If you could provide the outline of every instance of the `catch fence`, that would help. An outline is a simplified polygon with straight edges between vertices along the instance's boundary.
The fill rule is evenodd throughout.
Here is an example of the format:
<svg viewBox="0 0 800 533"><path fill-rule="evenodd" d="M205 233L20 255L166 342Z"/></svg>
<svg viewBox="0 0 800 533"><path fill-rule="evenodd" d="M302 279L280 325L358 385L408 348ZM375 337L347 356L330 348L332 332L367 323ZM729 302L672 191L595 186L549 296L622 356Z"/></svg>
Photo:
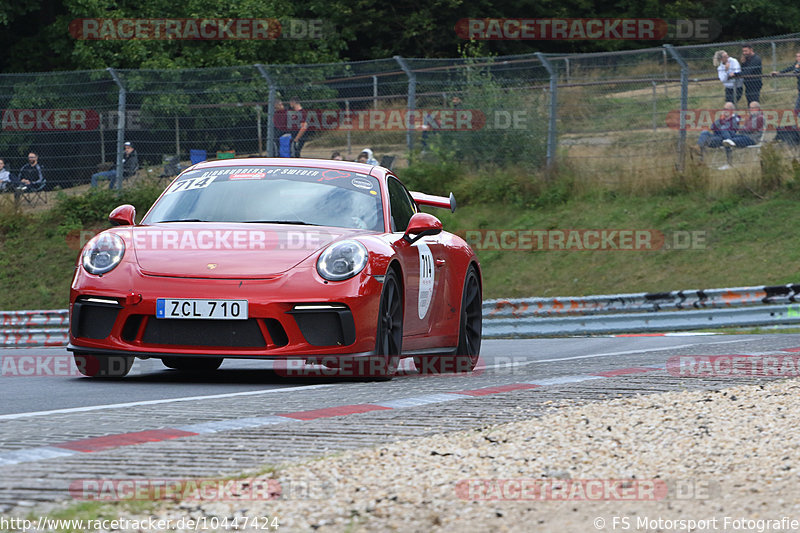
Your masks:
<svg viewBox="0 0 800 533"><path fill-rule="evenodd" d="M568 163L593 179L613 184L623 176L632 181L681 169L696 159L692 151L703 124L692 118L688 124L680 110L721 109L725 94L711 61L715 50L724 49L738 58L741 42L672 47L668 45L632 51L584 54L529 54L512 56L435 59L394 57L381 60L308 65L247 65L218 68L159 70L107 70L0 75L0 107L2 111L0 154L12 172L17 172L31 150L38 153L50 186L65 188L89 182L92 173L108 168L120 159L124 140L135 145L141 165L161 174L166 163L189 165L192 153L199 158L280 154L280 135L297 129L303 120L309 127L302 156L329 158L335 150L351 161L366 146L401 165L418 154L432 154L476 164L517 165L533 169ZM779 118L789 124L797 95L796 77L792 74L771 78L770 73L790 65L800 44L800 34L750 40L763 62L762 109L788 111ZM786 159L798 156L790 134L779 147ZM303 115L287 109L293 96L302 104ZM765 140L775 140L777 131L769 131ZM738 104L741 113L746 105L746 94Z"/></svg>

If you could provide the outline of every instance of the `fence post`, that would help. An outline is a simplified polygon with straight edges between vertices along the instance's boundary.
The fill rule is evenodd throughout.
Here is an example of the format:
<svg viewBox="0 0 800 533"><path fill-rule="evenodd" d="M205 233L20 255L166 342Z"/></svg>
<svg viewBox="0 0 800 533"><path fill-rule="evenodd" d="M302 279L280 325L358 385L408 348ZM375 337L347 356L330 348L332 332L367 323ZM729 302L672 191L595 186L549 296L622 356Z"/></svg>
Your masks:
<svg viewBox="0 0 800 533"><path fill-rule="evenodd" d="M119 88L118 105L117 140L116 174L113 180L111 188L118 189L122 189L123 173L123 148L124 142L126 115L126 90L121 80L114 69L110 67L107 70Z"/></svg>
<svg viewBox="0 0 800 533"><path fill-rule="evenodd" d="M351 156L351 145L352 147L351 138L351 128L347 128L347 136L346 134L347 142L347 150L348 160ZM349 100L345 100L345 116L350 117L350 105Z"/></svg>
<svg viewBox="0 0 800 533"><path fill-rule="evenodd" d="M652 80L652 90L653 100L652 109L653 131L657 131L657 84L655 80Z"/></svg>
<svg viewBox="0 0 800 533"><path fill-rule="evenodd" d="M777 62L777 55L776 44L773 40L771 43L772 59L772 67L771 71L778 71ZM777 91L777 79L773 77L772 83L773 85L773 91Z"/></svg>
<svg viewBox="0 0 800 533"><path fill-rule="evenodd" d="M258 156L264 156L263 147L262 124L262 105L256 105L255 108L257 123L257 129L258 151Z"/></svg>
<svg viewBox="0 0 800 533"><path fill-rule="evenodd" d="M106 162L105 158L106 158L105 150L104 119L104 113L100 110L99 115L100 120L99 125L100 148L101 156L101 160L104 164Z"/></svg>
<svg viewBox="0 0 800 533"><path fill-rule="evenodd" d="M541 52L536 52L536 55L548 72L550 77L550 103L548 132L546 154L546 162L548 169L552 168L555 162L557 137L556 125L557 115L557 106L558 102L557 95L557 88L558 76L557 72L552 65Z"/></svg>
<svg viewBox="0 0 800 533"><path fill-rule="evenodd" d="M373 82L373 106L376 111L378 108L378 99L377 101L378 93L378 77L375 75L372 76Z"/></svg>
<svg viewBox="0 0 800 533"><path fill-rule="evenodd" d="M685 167L686 149L686 112L688 109L688 81L689 69L688 65L673 46L669 44L663 44L664 47L680 66L681 94L680 127L680 132L678 146L678 170L682 173Z"/></svg>
<svg viewBox="0 0 800 533"><path fill-rule="evenodd" d="M180 160L180 139L179 120L179 116L176 114L174 118L175 128L175 137L176 155L178 158L178 163Z"/></svg>
<svg viewBox="0 0 800 533"><path fill-rule="evenodd" d="M266 152L268 157L276 157L275 150L275 134L274 119L275 111L276 87L263 65L257 63L255 67L268 84L269 91L268 100L268 107L267 120L268 124L267 133L267 148Z"/></svg>
<svg viewBox="0 0 800 533"><path fill-rule="evenodd" d="M410 161L413 148L413 138L412 134L414 126L413 121L413 112L415 109L416 83L416 75L408 66L404 58L398 55L394 56L394 58L398 63L408 78L408 97L406 118L407 128L406 135L407 147L409 154L409 161Z"/></svg>

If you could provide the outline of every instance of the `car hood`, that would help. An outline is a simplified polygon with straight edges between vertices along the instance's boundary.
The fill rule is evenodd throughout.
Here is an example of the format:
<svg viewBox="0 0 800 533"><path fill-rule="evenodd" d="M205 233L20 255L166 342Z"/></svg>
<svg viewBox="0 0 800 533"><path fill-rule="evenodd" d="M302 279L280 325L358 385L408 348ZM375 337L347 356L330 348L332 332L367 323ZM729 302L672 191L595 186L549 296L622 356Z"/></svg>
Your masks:
<svg viewBox="0 0 800 533"><path fill-rule="evenodd" d="M162 223L149 226L140 226L133 228L130 238L137 262L142 272L149 275L206 278L271 278L289 270L333 241L370 232L356 229L278 224L230 223Z"/></svg>

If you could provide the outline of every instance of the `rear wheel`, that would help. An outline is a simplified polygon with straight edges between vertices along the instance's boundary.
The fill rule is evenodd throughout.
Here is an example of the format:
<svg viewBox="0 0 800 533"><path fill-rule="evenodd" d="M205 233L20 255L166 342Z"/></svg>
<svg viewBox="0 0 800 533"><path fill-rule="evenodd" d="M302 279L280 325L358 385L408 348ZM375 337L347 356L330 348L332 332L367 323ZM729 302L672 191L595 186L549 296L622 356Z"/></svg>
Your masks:
<svg viewBox="0 0 800 533"><path fill-rule="evenodd" d="M83 376L98 378L120 378L126 376L131 369L135 358L134 356L129 356L105 354L91 354L73 353L74 360L78 370Z"/></svg>
<svg viewBox="0 0 800 533"><path fill-rule="evenodd" d="M188 357L164 357L162 360L163 364L169 368L187 372L210 372L219 368L223 361L223 358Z"/></svg>
<svg viewBox="0 0 800 533"><path fill-rule="evenodd" d="M458 341L458 345L454 355L438 356L419 356L414 358L415 365L421 374L430 373L446 373L471 372L477 364L480 352L482 329L482 293L476 268L471 266L466 275L463 289Z"/></svg>

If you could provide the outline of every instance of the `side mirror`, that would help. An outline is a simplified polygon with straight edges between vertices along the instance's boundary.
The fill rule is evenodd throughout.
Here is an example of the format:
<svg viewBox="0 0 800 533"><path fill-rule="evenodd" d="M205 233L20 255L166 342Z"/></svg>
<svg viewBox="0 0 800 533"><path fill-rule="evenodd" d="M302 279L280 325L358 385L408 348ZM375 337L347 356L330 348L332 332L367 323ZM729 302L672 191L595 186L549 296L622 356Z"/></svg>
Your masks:
<svg viewBox="0 0 800 533"><path fill-rule="evenodd" d="M108 220L113 226L128 225L134 225L135 211L135 207L129 204L125 204L117 207L110 214Z"/></svg>
<svg viewBox="0 0 800 533"><path fill-rule="evenodd" d="M425 213L416 213L411 218L407 228L403 237L409 244L412 244L421 238L427 236L440 234L443 228L441 221L432 215Z"/></svg>

